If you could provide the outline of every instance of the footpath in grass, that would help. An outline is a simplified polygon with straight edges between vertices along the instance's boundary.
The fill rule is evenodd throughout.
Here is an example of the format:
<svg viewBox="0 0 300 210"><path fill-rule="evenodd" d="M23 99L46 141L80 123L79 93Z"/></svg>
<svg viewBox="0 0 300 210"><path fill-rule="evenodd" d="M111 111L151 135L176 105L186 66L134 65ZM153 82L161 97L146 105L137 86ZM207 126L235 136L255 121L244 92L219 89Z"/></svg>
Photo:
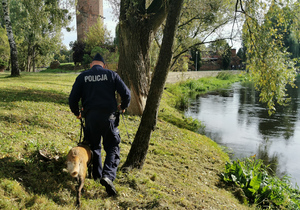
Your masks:
<svg viewBox="0 0 300 210"><path fill-rule="evenodd" d="M74 209L76 197L76 182L64 171L65 165L65 157L70 148L76 145L79 139L80 129L80 123L69 110L68 103L68 96L74 81L77 75L72 73L22 73L22 77L10 78L8 73L0 73L0 168L0 209ZM164 93L159 112L159 117L156 130L153 132L145 164L142 170L133 170L126 174L119 171L115 183L118 193L118 197L108 197L103 186L93 180L87 179L85 185L85 190L82 196L82 209L249 209L250 207L242 204L228 191L221 187L220 175L224 170L228 157L215 142L206 137L191 131L194 126L193 121L186 118L174 108L175 98L167 89ZM139 125L140 117L125 115L126 127L122 119L120 125L121 141L121 166L125 160L130 148L130 143L133 139Z"/></svg>

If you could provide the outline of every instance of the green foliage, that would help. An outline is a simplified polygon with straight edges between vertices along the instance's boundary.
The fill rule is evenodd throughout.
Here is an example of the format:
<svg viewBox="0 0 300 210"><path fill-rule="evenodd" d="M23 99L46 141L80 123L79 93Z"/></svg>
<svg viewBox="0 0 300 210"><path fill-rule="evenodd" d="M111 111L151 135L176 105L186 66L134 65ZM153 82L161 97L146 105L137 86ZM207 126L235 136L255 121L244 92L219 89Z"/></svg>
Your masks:
<svg viewBox="0 0 300 210"><path fill-rule="evenodd" d="M172 67L170 71L177 72L184 72L188 71L189 63L189 59L188 54L184 54L180 56L175 62Z"/></svg>
<svg viewBox="0 0 300 210"><path fill-rule="evenodd" d="M116 50L115 46L105 45L106 46L102 47L97 46L92 49L91 54L92 59L96 54L96 53L100 53L104 59L106 67L107 68L112 70L116 70L117 68L118 58L119 60L119 55L117 51L113 51ZM111 50L111 51L108 49L106 48L110 48Z"/></svg>
<svg viewBox="0 0 300 210"><path fill-rule="evenodd" d="M282 38L282 44L285 49L290 53L291 58L298 58L300 55L300 42L299 44L300 36L300 25L298 24L299 20L299 11L300 7L298 2L293 4L288 4L285 6L274 4L272 5L267 14L267 15L269 22L265 24L273 26L271 27L275 29L276 29L276 35L273 36L274 39L279 39L276 37L280 37L281 40ZM281 12L276 12L279 10Z"/></svg>
<svg viewBox="0 0 300 210"><path fill-rule="evenodd" d="M110 35L106 27L103 23L103 21L100 16L97 20L97 23L89 28L88 32L86 32L86 37L85 41L86 45L86 51L90 51L96 47L102 46L105 44L107 44L107 42L110 38Z"/></svg>
<svg viewBox="0 0 300 210"><path fill-rule="evenodd" d="M7 35L6 36L6 31L5 29L0 27L0 67L3 66L8 66L8 63L10 55L10 48Z"/></svg>
<svg viewBox="0 0 300 210"><path fill-rule="evenodd" d="M247 198L248 202L263 207L268 206L269 208L300 209L300 200L299 190L292 187L287 177L280 179L276 177L270 176L268 173L268 166L264 165L262 160L257 160L254 156L241 161L239 160L231 162L227 162L226 164L224 173L222 174L224 182L230 183L234 183L237 187L242 189L244 194Z"/></svg>
<svg viewBox="0 0 300 210"><path fill-rule="evenodd" d="M54 60L58 60L61 63L67 63L73 61L72 58L73 60L72 56L73 58L72 54L72 50L66 50L68 49L64 46L61 47L63 48L61 48L59 53L55 54L54 59Z"/></svg>
<svg viewBox="0 0 300 210"><path fill-rule="evenodd" d="M184 110L188 108L189 104L189 95L181 94L182 95L177 95L177 98L175 107L180 110Z"/></svg>
<svg viewBox="0 0 300 210"><path fill-rule="evenodd" d="M83 59L81 63L84 67L85 65L85 69L88 69L89 67L89 65L92 61L92 59L90 55L86 54L84 54L83 57Z"/></svg>
<svg viewBox="0 0 300 210"><path fill-rule="evenodd" d="M160 47L160 46L156 38L151 44L149 51L150 65L150 69L152 72L155 68L158 58ZM158 36L157 34L156 36Z"/></svg>
<svg viewBox="0 0 300 210"><path fill-rule="evenodd" d="M237 55L242 61L243 62L247 61L246 60L246 49L243 42L242 43L242 47L238 50Z"/></svg>
<svg viewBox="0 0 300 210"><path fill-rule="evenodd" d="M92 61L93 57L98 53L100 53L104 59L106 66L106 68L108 68L112 70L116 70L116 66L118 61L119 56L115 46L108 45L96 46L92 49L89 51L85 50L88 49L87 44L84 42L79 42L75 41L75 42L71 44L72 49L73 53L73 58L75 65L79 63L80 63L86 67L84 68L89 68L88 63L89 65Z"/></svg>
<svg viewBox="0 0 300 210"><path fill-rule="evenodd" d="M5 23L4 16L3 7L1 3L0 5L0 28L4 28L5 27Z"/></svg>
<svg viewBox="0 0 300 210"><path fill-rule="evenodd" d="M229 21L232 17L230 14L234 7L230 7L234 3L231 1L213 1L205 0L203 1L185 0L183 4L182 13L179 22L177 31L175 36L172 66L176 65L178 59L180 59L185 55L191 53L192 58L191 60L195 62L195 50L199 51L197 61L197 68L199 69L201 65L201 58L200 51L204 49L205 45L206 39L212 35L210 32L215 30L224 24L224 22ZM160 48L160 46L163 34L163 27L161 27L155 35L155 41L151 43L151 67L156 64L156 60L159 53L158 54L157 48ZM190 69L195 69L196 65L192 65L194 66Z"/></svg>
<svg viewBox="0 0 300 210"><path fill-rule="evenodd" d="M287 84L294 86L293 82L295 81L296 69L295 67L296 61L292 59L284 46L284 37L283 33L277 33L280 31L285 32L290 24L290 15L283 10L281 5L286 5L286 7L292 7L288 0L282 4L280 3L272 2L268 12L264 17L264 21L261 23L261 9L267 9L265 1L260 3L257 2L247 5L246 18L243 30L243 38L247 51L247 65L252 78L260 92L260 101L266 104L269 110L269 114L275 113L275 102L279 103L280 105L284 105L287 99L287 96L285 90ZM272 22L274 17L277 22Z"/></svg>
<svg viewBox="0 0 300 210"><path fill-rule="evenodd" d="M232 1L222 1L212 0L214 1L206 0L199 1L189 0L185 0L183 5L182 12L179 22L177 32L175 36L176 39L174 43L174 54L173 52L174 64L178 58L179 59L182 54L190 52L190 50L195 50L196 47L199 52L205 42L207 37L209 37L213 34L212 31L214 31L227 21L229 21L232 17L231 15L234 8ZM197 63L197 68L199 68L201 64ZM195 61L194 56L193 54L193 61ZM200 58L196 61L200 62Z"/></svg>
<svg viewBox="0 0 300 210"><path fill-rule="evenodd" d="M16 0L11 0L9 4L10 10L10 15L15 38L17 43L19 64L21 70L26 71L34 70L35 66L42 65L48 65L53 59L54 54L60 50L61 45L61 29L67 26L71 20L70 12L66 8L75 4L68 0L69 1L39 0L26 0L22 1Z"/></svg>
<svg viewBox="0 0 300 210"><path fill-rule="evenodd" d="M229 72L223 71L219 73L217 73L219 74L215 77L222 80L230 80L231 77L232 79L232 74Z"/></svg>

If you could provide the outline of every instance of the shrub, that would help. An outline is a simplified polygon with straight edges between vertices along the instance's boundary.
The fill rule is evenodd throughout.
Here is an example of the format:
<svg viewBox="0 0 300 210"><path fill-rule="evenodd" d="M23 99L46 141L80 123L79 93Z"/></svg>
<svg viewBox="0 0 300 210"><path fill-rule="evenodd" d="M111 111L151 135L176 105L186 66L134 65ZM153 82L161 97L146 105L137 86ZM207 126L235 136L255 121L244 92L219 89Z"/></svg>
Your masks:
<svg viewBox="0 0 300 210"><path fill-rule="evenodd" d="M84 67L84 69L88 69L89 67L89 65L92 61L92 59L90 55L86 54L84 54L83 59L81 63Z"/></svg>
<svg viewBox="0 0 300 210"><path fill-rule="evenodd" d="M244 195L248 200L249 203L258 205L262 207L268 206L270 208L275 208L300 209L300 200L299 190L292 187L287 176L280 180L278 177L270 176L268 173L268 166L264 165L262 160L256 160L254 155L250 158L248 158L242 161L238 160L230 163L228 162L225 167L225 171L222 175L225 182L230 183L234 183L238 188L242 189Z"/></svg>
<svg viewBox="0 0 300 210"><path fill-rule="evenodd" d="M82 62L83 61L83 57L85 53L85 45L87 45L83 42L81 42L75 41L72 46L73 56L73 60L75 65L77 65L77 64Z"/></svg>
<svg viewBox="0 0 300 210"><path fill-rule="evenodd" d="M60 62L58 61L52 61L50 64L50 68L52 69L56 69L60 66Z"/></svg>
<svg viewBox="0 0 300 210"><path fill-rule="evenodd" d="M175 108L179 109L180 110L184 110L188 108L189 104L189 97L186 95L182 94L178 96L177 96L175 100L176 101L175 104Z"/></svg>

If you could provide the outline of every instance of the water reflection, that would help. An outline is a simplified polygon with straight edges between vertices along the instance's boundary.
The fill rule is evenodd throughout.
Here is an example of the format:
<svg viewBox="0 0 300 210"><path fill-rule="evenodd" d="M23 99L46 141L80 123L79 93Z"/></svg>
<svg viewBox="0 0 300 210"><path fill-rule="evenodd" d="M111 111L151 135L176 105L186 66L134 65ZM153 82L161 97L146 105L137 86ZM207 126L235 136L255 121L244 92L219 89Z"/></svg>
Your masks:
<svg viewBox="0 0 300 210"><path fill-rule="evenodd" d="M288 87L287 90L291 100L287 106L276 106L276 113L270 117L265 107L259 102L259 94L251 83L245 84L235 84L229 89L224 90L198 98L192 101L190 108L186 111L186 115L201 120L206 126L205 134L218 143L232 149L233 159L248 157L254 155L263 160L266 164L271 165L272 170L278 175L288 174L292 177L292 181L300 183L300 166L298 163L300 160L300 116L299 112L300 106L300 93L299 89ZM300 88L300 78L295 84Z"/></svg>
<svg viewBox="0 0 300 210"><path fill-rule="evenodd" d="M270 150L271 143L269 140L269 138L265 138L263 143L259 145L258 149L257 158L263 160L263 161L265 165L269 165L270 168L269 173L273 175L275 174L279 176L279 177L285 175L286 173L286 171L285 170L281 170L277 167L279 166L278 162L279 158L279 154L275 152L274 154L270 155L272 153L268 150Z"/></svg>
<svg viewBox="0 0 300 210"><path fill-rule="evenodd" d="M273 136L278 137L282 136L284 139L289 140L294 134L295 129L295 125L298 119L297 114L298 112L298 108L297 104L299 100L297 90L290 87L289 86L288 91L292 97L290 103L286 106L276 106L276 113L270 116L261 103L259 103L259 94L255 90L253 84L244 84L244 88L240 88L240 103L239 112L241 120L247 120L251 123L251 118L256 117L259 119L258 126L259 132L265 137Z"/></svg>

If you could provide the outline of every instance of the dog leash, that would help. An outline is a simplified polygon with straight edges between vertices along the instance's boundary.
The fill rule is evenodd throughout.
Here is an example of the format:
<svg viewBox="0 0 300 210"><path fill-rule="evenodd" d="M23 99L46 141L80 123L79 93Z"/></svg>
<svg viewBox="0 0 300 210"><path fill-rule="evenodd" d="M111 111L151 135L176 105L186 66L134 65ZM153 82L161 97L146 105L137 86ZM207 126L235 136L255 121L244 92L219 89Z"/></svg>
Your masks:
<svg viewBox="0 0 300 210"><path fill-rule="evenodd" d="M81 142L82 137L82 133L84 136L83 132L84 134L84 128L85 128L83 119L81 118L80 117L81 126L80 133L79 144L83 142L82 140Z"/></svg>

